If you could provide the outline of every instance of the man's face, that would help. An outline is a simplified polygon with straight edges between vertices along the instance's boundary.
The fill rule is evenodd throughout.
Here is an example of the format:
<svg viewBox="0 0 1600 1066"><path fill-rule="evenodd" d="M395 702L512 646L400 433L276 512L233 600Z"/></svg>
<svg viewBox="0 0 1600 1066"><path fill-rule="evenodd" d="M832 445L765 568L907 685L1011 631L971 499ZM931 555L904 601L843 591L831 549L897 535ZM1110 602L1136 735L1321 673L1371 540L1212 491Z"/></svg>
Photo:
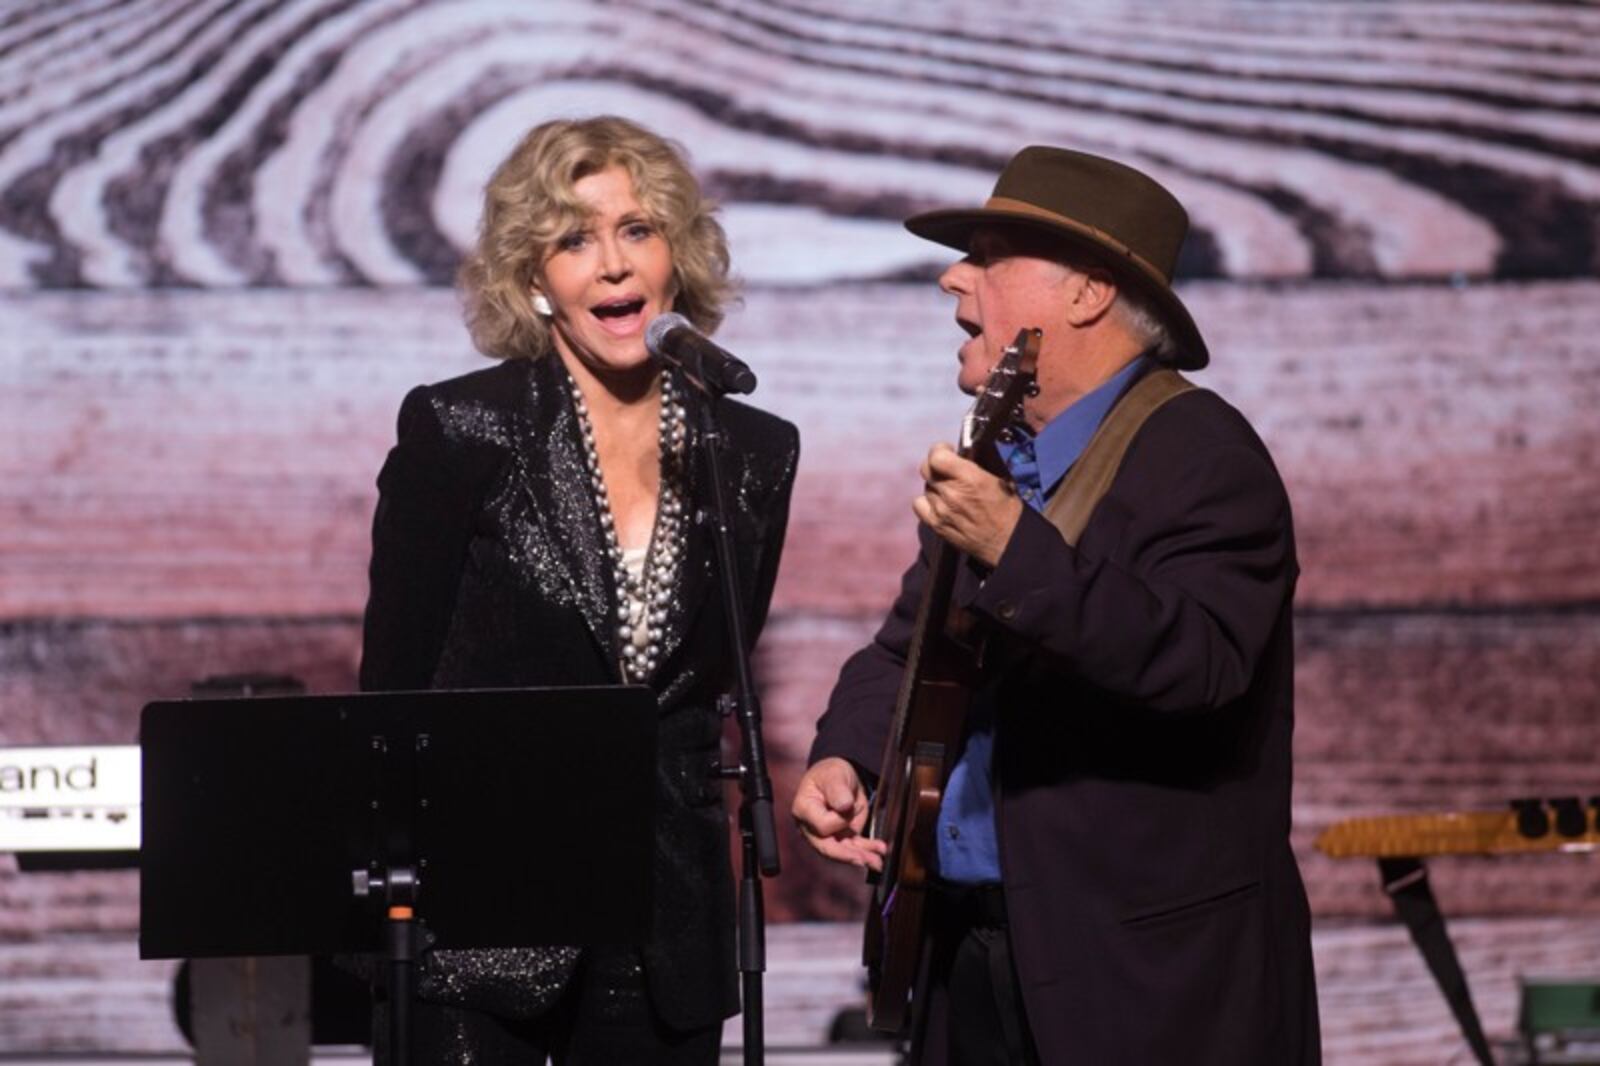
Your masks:
<svg viewBox="0 0 1600 1066"><path fill-rule="evenodd" d="M984 226L974 232L965 258L949 267L938 280L941 289L957 298L956 321L970 336L959 350L959 387L969 395L982 385L1003 351L1023 328L1041 328L1045 352L1070 343L1071 332L1064 315L1074 278L1082 277L1050 254L1050 241L1022 228L1000 226Z"/></svg>

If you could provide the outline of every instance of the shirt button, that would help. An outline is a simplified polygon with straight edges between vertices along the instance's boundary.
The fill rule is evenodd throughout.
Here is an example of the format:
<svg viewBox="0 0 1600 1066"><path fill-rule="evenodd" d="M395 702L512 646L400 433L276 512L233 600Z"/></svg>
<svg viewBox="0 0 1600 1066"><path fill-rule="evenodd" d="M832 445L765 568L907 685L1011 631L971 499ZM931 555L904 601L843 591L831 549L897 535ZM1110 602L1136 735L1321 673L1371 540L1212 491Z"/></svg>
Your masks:
<svg viewBox="0 0 1600 1066"><path fill-rule="evenodd" d="M1017 610L1016 606L1009 602L1001 604L998 608L997 613L1002 620L1012 620L1016 616Z"/></svg>
<svg viewBox="0 0 1600 1066"><path fill-rule="evenodd" d="M958 826L953 824L947 825L947 836L951 839L959 839L960 835L960 830Z"/></svg>

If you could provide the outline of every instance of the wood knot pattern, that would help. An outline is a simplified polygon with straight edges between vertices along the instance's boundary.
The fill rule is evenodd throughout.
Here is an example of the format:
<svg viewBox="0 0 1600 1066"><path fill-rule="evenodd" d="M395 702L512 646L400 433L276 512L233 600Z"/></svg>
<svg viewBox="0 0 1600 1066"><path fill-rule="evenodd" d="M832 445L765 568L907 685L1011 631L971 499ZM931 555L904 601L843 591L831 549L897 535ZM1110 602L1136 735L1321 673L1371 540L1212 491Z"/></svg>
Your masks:
<svg viewBox="0 0 1600 1066"><path fill-rule="evenodd" d="M1327 1062L1436 1066L1459 1051L1456 1028L1365 862L1330 858L1314 841L1352 819L1376 819L1385 847L1419 847L1389 831L1413 812L1483 810L1514 796L1594 795L1600 713L1600 6L1475 0L1276 0L855 4L837 0L13 0L0 8L0 605L0 743L132 743L145 701L183 696L195 678L253 671L293 674L315 693L354 688L376 474L408 388L477 368L450 284L474 231L484 179L525 129L546 118L619 112L680 141L721 210L746 298L717 336L760 372L759 403L799 424L805 441L784 563L757 661L778 802L787 802L840 662L873 634L912 551L917 463L966 405L951 385L961 333L931 280L951 256L900 227L914 210L982 202L1004 160L1030 142L1068 145L1132 162L1168 184L1192 211L1180 287L1215 356L1197 383L1223 394L1260 429L1289 488L1303 573L1297 593L1294 843L1312 902ZM0 1049L178 1049L167 971L136 961L137 881L132 873L23 874L0 855ZM1516 973L1591 972L1600 949L1600 885L1593 854L1439 854L1427 864L1491 1034L1515 1026ZM768 1027L775 1045L821 1044L833 1011L859 998L859 876L824 868L785 825L785 875L768 888L777 963Z"/></svg>
<svg viewBox="0 0 1600 1066"><path fill-rule="evenodd" d="M989 10L978 25L962 5L915 5L891 15L835 0L446 3L421 0L34 0L10 4L0 24L0 285L17 288L447 285L475 226L482 180L523 129L553 115L621 112L683 141L706 184L722 199L740 268L754 283L927 277L939 258L897 225L912 210L981 200L1001 162L1026 142L1067 144L1134 162L1168 184L1191 209L1195 229L1179 274L1240 279L1369 278L1401 279L1590 277L1600 240L1600 11L1583 5L1454 3L1129 4L1023 2Z"/></svg>

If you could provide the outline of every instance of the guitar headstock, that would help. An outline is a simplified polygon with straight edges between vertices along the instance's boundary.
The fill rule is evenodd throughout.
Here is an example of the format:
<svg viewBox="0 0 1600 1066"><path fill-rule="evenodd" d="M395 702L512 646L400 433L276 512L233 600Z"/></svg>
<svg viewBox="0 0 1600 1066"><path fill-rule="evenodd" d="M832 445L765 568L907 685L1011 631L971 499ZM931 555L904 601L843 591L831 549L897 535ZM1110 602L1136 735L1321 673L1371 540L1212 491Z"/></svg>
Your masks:
<svg viewBox="0 0 1600 1066"><path fill-rule="evenodd" d="M973 405L963 421L959 454L966 458L983 457L992 452L995 443L1007 429L1019 419L1023 399L1033 391L1042 331L1036 328L1020 329L1012 344L1006 348L978 391Z"/></svg>

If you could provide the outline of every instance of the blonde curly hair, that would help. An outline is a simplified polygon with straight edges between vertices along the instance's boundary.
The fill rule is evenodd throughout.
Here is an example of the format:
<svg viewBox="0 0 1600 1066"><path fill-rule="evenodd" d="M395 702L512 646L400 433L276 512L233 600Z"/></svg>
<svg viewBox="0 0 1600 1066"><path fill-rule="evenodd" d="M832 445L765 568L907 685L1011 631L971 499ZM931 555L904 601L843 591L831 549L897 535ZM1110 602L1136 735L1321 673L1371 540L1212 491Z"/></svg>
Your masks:
<svg viewBox="0 0 1600 1066"><path fill-rule="evenodd" d="M532 309L531 290L557 239L585 222L586 210L574 191L578 180L618 165L630 174L638 201L671 250L676 291L674 309L708 335L720 323L732 290L725 233L714 217L715 205L703 196L680 147L633 122L613 115L576 120L553 120L530 130L488 181L476 245L457 274L466 322L476 348L496 358L539 357L553 349L549 322Z"/></svg>

